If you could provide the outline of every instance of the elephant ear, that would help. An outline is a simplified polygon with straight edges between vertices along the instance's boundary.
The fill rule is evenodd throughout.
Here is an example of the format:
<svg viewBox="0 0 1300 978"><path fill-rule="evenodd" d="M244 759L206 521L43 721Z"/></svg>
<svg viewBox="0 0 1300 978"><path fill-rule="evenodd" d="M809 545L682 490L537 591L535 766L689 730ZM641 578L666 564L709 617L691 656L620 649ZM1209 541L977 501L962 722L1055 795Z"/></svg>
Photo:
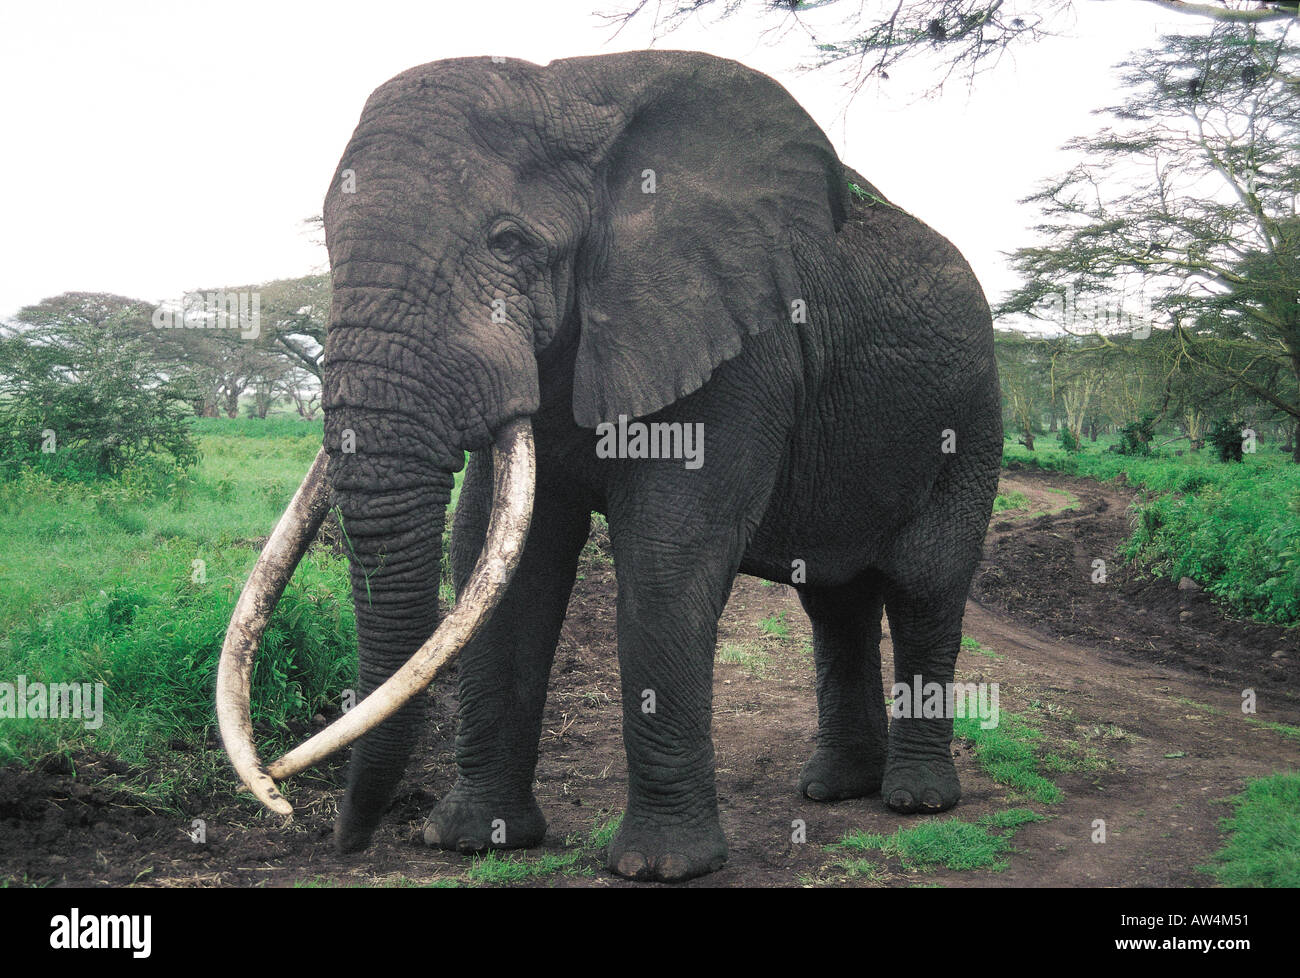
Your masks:
<svg viewBox="0 0 1300 978"><path fill-rule="evenodd" d="M743 336L792 323L792 303L801 298L795 248L830 248L847 210L847 186L840 161L822 130L777 82L736 62L687 52L636 52L555 62L546 69L568 101L558 110L569 152L592 162L595 184L592 229L576 268L580 336L573 386L573 414L580 427L650 414L701 387L721 363L741 353Z"/></svg>

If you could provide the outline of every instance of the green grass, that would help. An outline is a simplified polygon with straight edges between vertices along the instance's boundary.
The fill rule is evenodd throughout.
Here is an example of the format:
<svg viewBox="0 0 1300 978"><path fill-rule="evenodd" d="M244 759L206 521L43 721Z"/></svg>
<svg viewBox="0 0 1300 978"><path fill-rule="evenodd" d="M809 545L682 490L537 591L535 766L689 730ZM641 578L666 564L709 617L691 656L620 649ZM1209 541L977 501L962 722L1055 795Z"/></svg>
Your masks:
<svg viewBox="0 0 1300 978"><path fill-rule="evenodd" d="M196 420L201 462L187 473L154 466L96 482L57 480L42 472L23 471L0 483L0 516L5 524L0 550L0 680L104 683L104 727L91 732L80 721L6 720L0 727L0 762L30 763L44 754L90 748L110 752L131 763L145 764L176 744L202 745L214 721L212 701L216 661L234 603L257 555L320 446L323 425L294 418ZM346 560L319 549L304 559L276 610L265 637L253 681L253 718L266 753L290 741L289 729L339 705L343 691L355 685L355 630ZM222 771L219 766L185 764L173 776L161 775L145 791L158 802Z"/></svg>
<svg viewBox="0 0 1300 978"><path fill-rule="evenodd" d="M1058 750L1045 752L1042 759L1044 769L1053 773L1092 773L1108 769L1113 763L1109 757L1090 744L1072 740L1065 740Z"/></svg>
<svg viewBox="0 0 1300 978"><path fill-rule="evenodd" d="M415 880L399 874L395 876L356 882L341 882L335 878L319 875L306 879L294 881L292 885L296 888L317 888L322 889L345 888L364 888L368 889L381 888L403 889L412 888L458 888L465 884L460 877L442 877L429 880Z"/></svg>
<svg viewBox="0 0 1300 978"><path fill-rule="evenodd" d="M847 834L838 842L827 847L828 851L850 853L872 851L898 858L905 869L914 870L942 866L952 870L989 869L996 872L1005 869L1008 864L1002 856L1011 851L1011 837L1019 826L1046 818L1026 808L1016 808L982 817L972 824L955 818L923 822L913 827L901 829L888 836L858 831ZM840 863L850 875L865 875L873 879L878 878L881 868L870 861L848 859Z"/></svg>
<svg viewBox="0 0 1300 978"><path fill-rule="evenodd" d="M621 813L596 819L590 831L582 835L571 835L564 840L570 852L545 852L533 855L517 852L492 851L472 858L468 867L463 873L421 881L400 875L356 884L341 884L330 877L318 875L293 883L297 888L329 888L343 885L428 888L448 888L506 886L545 879L559 875L589 877L595 875L597 858L601 856L621 822Z"/></svg>
<svg viewBox="0 0 1300 978"><path fill-rule="evenodd" d="M196 422L202 458L192 471L138 470L97 482L56 481L39 472L25 472L0 483L0 515L6 526L0 549L0 680L104 683L105 725L88 731L80 721L8 720L0 725L0 762L31 763L45 754L92 748L153 769L154 779L138 790L159 804L228 774L220 764L184 763L168 774L156 763L178 744L202 745L213 723L214 668L232 609L263 540L269 534L321 444L321 425L292 419L202 419ZM253 715L259 741L267 754L290 741L289 728L338 703L344 689L355 685L355 634L346 561L320 549L304 560L279 604L264 640L253 682Z"/></svg>
<svg viewBox="0 0 1300 978"><path fill-rule="evenodd" d="M606 848L621 824L622 818L622 813L617 813L603 820L598 819L593 826L585 841L585 845L588 850L598 852ZM576 841L566 839L566 844L576 844Z"/></svg>
<svg viewBox="0 0 1300 978"><path fill-rule="evenodd" d="M1079 505L1079 499L1073 494L1066 490L1052 487L1042 487L1046 492L1064 497L1064 502L1057 508L1049 511L1053 513L1069 510L1078 509Z"/></svg>
<svg viewBox="0 0 1300 978"><path fill-rule="evenodd" d="M1215 855L1215 862L1201 870L1213 874L1222 885L1233 887L1300 887L1300 772L1282 772L1248 782L1245 792L1229 800L1234 808L1234 814L1222 820L1222 828L1229 835L1225 848Z"/></svg>
<svg viewBox="0 0 1300 978"><path fill-rule="evenodd" d="M977 640L968 636L963 636L961 640L961 647L968 649L978 654L994 660L1000 660L1004 657L992 649L983 645Z"/></svg>
<svg viewBox="0 0 1300 978"><path fill-rule="evenodd" d="M1039 803L1052 804L1062 799L1062 791L1040 772L1039 747L1042 740L1042 732L1027 725L1023 719L1005 711L1000 711L998 727L983 729L978 718L955 718L954 723L954 736L970 741L974 746L976 758L982 769L996 782L1006 786Z"/></svg>
<svg viewBox="0 0 1300 978"><path fill-rule="evenodd" d="M1268 730L1293 740L1300 740L1300 728L1293 725L1263 719L1250 714L1241 714L1242 719L1249 724ZM1184 697L1176 697L1174 701L1214 716L1223 716L1232 715L1229 711L1225 711L1210 705L1201 703Z"/></svg>
<svg viewBox="0 0 1300 978"><path fill-rule="evenodd" d="M755 643L743 643L727 642L719 646L717 653L717 661L741 665L755 678L765 678L771 666L771 658L767 653L756 647Z"/></svg>
<svg viewBox="0 0 1300 978"><path fill-rule="evenodd" d="M1008 510L1027 510L1029 506L1029 497L1021 491L1014 491L1008 494L998 494L995 498L993 506L993 513L1002 512Z"/></svg>
<svg viewBox="0 0 1300 978"><path fill-rule="evenodd" d="M1073 455L1044 439L1033 454L1011 440L1004 444L1004 460L1106 481L1123 475L1128 484L1150 491L1155 497L1136 505L1136 526L1121 555L1144 562L1152 572L1176 580L1186 575L1197 581L1234 613L1273 623L1292 624L1300 623L1300 468L1272 446L1261 441L1258 452L1246 455L1242 464L1217 463L1209 449L1176 457L1166 453L1137 458L1106 452L1104 442Z"/></svg>
<svg viewBox="0 0 1300 978"><path fill-rule="evenodd" d="M505 854L496 850L475 858L463 877L455 878L469 886L500 886L546 878L559 874L569 876L593 876L595 871L594 861L602 855L621 822L623 816L619 813L603 819L598 818L585 836L568 836L564 843L571 851L559 853L543 853L531 856L520 853Z"/></svg>
<svg viewBox="0 0 1300 978"><path fill-rule="evenodd" d="M759 625L760 629L764 634L783 641L789 640L791 635L786 611L773 612L762 620Z"/></svg>
<svg viewBox="0 0 1300 978"><path fill-rule="evenodd" d="M549 853L528 857L516 854L506 855L493 850L482 857L476 857L465 875L465 882L469 885L506 885L554 875L558 873L571 873L577 875L592 875L592 867L577 867L578 862L585 856L580 850L560 854Z"/></svg>

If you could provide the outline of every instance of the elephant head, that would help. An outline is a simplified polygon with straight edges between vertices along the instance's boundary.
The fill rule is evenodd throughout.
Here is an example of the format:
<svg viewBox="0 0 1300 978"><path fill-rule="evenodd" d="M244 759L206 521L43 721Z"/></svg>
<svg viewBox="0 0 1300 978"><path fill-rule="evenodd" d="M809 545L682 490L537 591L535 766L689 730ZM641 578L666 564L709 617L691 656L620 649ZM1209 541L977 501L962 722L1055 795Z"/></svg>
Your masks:
<svg viewBox="0 0 1300 978"><path fill-rule="evenodd" d="M567 349L573 420L580 427L652 413L701 387L722 362L739 354L743 337L789 321L800 290L795 260L803 247L827 248L845 217L847 188L842 166L821 130L776 82L733 62L685 52L637 52L537 64L484 58L434 62L400 74L372 93L328 191L324 213L334 290L324 372L325 448L261 557L232 620L218 680L222 733L239 775L267 805L289 810L272 783L364 733L354 755L336 839L345 849L364 844L404 767L419 721L408 703L485 617L504 586L527 533L532 476L530 423L547 388L547 350ZM349 544L364 703L267 770L258 762L248 721L248 682L258 635L333 492ZM440 542L452 478L465 454L496 444L497 511L474 579L436 636Z"/></svg>

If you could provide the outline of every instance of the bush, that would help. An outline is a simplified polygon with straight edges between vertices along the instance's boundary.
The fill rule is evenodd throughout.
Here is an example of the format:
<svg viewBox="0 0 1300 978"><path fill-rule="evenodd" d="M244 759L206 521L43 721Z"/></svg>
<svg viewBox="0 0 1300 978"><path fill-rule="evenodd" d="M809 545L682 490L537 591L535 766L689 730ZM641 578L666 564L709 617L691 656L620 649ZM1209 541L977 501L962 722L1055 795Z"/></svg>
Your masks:
<svg viewBox="0 0 1300 978"><path fill-rule="evenodd" d="M1062 428L1059 434L1059 440L1064 450L1072 454L1080 452L1082 447L1079 439L1067 428Z"/></svg>
<svg viewBox="0 0 1300 978"><path fill-rule="evenodd" d="M1116 447L1116 451L1120 454L1133 456L1137 455L1144 456L1150 454L1150 443L1154 435L1155 416L1147 412L1138 420L1130 421L1120 429L1120 441Z"/></svg>
<svg viewBox="0 0 1300 978"><path fill-rule="evenodd" d="M21 468L37 468L57 477L86 478L114 474L145 461L170 456L173 465L188 469L198 461L198 449L189 422L188 392L169 380L153 361L148 331L150 310L145 304L115 296L71 292L19 312L20 327L0 336L0 471L10 478Z"/></svg>
<svg viewBox="0 0 1300 978"><path fill-rule="evenodd" d="M1206 439L1217 449L1219 461L1224 463L1232 461L1239 463L1243 461L1243 433L1244 425L1238 420L1227 418L1220 418L1215 421Z"/></svg>

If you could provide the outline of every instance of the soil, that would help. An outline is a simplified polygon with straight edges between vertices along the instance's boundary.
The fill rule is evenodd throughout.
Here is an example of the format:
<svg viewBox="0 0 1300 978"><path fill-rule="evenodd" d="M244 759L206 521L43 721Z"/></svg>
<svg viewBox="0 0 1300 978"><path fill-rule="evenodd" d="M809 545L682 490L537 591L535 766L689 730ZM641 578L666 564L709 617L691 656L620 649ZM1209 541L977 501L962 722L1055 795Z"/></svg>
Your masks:
<svg viewBox="0 0 1300 978"><path fill-rule="evenodd" d="M1048 772L1064 794L1051 806L1024 801L981 770L968 741L954 740L953 750L965 793L953 816L966 820L1026 804L1048 818L1019 828L1004 870L917 869L875 852L873 873L856 875L828 845L854 829L886 835L920 820L888 812L878 797L819 805L797 794L799 768L813 749L816 721L810 630L792 588L740 577L720 624L714 715L719 800L731 858L722 870L686 886L1207 886L1214 881L1201 868L1223 844L1219 822L1246 779L1300 766L1300 738L1264 723L1300 724L1300 704L1294 694L1300 661L1300 631L1231 619L1202 590L1150 576L1115 555L1130 532L1130 488L1022 469L1003 473L1003 493L1024 492L1030 506L994 515L963 628L981 647L963 648L957 665L960 679L999 683L1000 705L1043 733L1042 748L1076 760L1062 773ZM423 816L454 781L455 679L449 675L430 688L428 733L372 846L363 855L336 856L329 841L340 793L342 761L299 777L287 787L297 812L287 823L236 792L224 766L214 795L182 799L179 812L150 809L131 786L168 780L179 766L218 763L216 739L138 768L95 753L0 770L0 879L20 885L266 886L319 885L420 885L466 877L473 860L428 849L420 842ZM572 854L598 823L623 810L626 780L615 646L613 570L599 539L592 538L584 557L552 673L535 790L550 825L545 846L523 856ZM599 852L588 846L566 871L537 875L517 885L635 887L605 871ZM885 636L882 687L892 675L892 648ZM1254 690L1257 714L1241 711L1246 690ZM1106 582L1092 582L1097 559L1106 561ZM797 819L806 824L806 842L791 841ZM206 838L193 842L194 819L202 819Z"/></svg>

